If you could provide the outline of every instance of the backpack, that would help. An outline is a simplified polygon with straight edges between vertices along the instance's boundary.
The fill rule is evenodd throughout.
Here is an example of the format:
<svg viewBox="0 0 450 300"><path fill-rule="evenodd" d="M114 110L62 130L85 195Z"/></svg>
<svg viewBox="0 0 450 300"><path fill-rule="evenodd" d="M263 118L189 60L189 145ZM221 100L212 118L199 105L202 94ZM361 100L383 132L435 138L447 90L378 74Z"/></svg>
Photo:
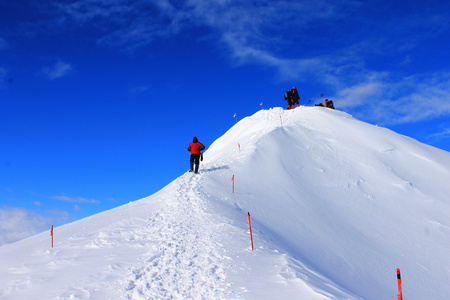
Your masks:
<svg viewBox="0 0 450 300"><path fill-rule="evenodd" d="M284 99L287 100L289 100L291 96L290 97L291 91L289 90L287 90L284 95Z"/></svg>

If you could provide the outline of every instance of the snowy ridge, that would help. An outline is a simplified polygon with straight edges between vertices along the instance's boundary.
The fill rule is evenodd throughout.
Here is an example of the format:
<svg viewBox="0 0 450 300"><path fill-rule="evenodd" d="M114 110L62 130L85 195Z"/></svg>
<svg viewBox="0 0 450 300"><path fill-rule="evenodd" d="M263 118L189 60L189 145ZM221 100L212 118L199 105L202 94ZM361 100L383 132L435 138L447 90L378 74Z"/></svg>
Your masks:
<svg viewBox="0 0 450 300"><path fill-rule="evenodd" d="M397 292L395 271L398 266L402 270L404 299L447 299L450 294L450 241L449 200L450 154L388 130L359 121L343 112L313 107L300 107L290 112L279 108L260 111L240 121L208 148L199 175L185 173L154 195L55 229L55 248L51 249L48 232L0 248L0 299L326 299L395 299ZM247 221L247 212L251 212L255 251L251 251ZM231 178L235 175L235 193L231 194Z"/></svg>

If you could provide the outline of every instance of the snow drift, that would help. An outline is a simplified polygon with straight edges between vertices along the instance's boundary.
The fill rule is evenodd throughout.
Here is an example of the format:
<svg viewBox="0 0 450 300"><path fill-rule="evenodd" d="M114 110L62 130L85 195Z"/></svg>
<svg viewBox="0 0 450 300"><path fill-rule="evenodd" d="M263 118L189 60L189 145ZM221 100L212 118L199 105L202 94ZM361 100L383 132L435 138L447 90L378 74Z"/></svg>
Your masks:
<svg viewBox="0 0 450 300"><path fill-rule="evenodd" d="M240 121L208 148L199 175L185 173L154 195L55 229L55 247L50 249L50 236L47 232L0 248L0 299L375 299L395 299L397 294L396 267L402 270L404 299L450 299L450 221L449 186L450 170L450 153L437 149L391 131L359 121L343 112L317 107L301 107L291 111L278 108L260 111ZM251 212L255 250L251 249L247 222L247 212ZM235 175L235 194L231 188L231 178Z"/></svg>

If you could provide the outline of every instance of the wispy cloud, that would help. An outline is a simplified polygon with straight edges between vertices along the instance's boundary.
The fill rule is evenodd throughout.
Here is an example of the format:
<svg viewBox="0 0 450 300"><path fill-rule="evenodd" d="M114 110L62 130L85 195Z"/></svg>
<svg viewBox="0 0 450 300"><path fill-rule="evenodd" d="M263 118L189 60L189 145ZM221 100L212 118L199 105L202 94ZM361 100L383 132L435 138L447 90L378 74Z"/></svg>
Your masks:
<svg viewBox="0 0 450 300"><path fill-rule="evenodd" d="M81 0L79 1L57 5L66 22L70 21L75 22L81 26L90 26L94 18L99 23L109 25L101 27L107 29L99 30L100 37L97 42L124 49L133 50L146 46L158 38L174 38L178 34L189 29L207 29L206 33L211 40L222 44L227 48L225 52L242 63L257 63L271 66L279 70L282 76L291 76L299 77L305 68L297 68L319 62L318 57L294 58L285 57L279 53L296 44L300 38L306 42L313 38L305 34L311 25L325 22L329 23L344 17L360 5L359 1L337 1L321 0L272 2L274 1L212 1L192 0L175 2L166 0L140 1L117 0L113 1L93 0Z"/></svg>
<svg viewBox="0 0 450 300"><path fill-rule="evenodd" d="M60 196L52 196L51 199L63 201L71 203L82 203L99 204L100 202L100 201L92 199L82 198L84 197L78 197Z"/></svg>
<svg viewBox="0 0 450 300"><path fill-rule="evenodd" d="M342 107L351 110L359 115L363 115L367 118L385 125L397 124L415 122L436 118L450 114L450 104L448 100L450 97L450 72L438 72L440 73L423 74L400 78L393 79L391 75L386 74L374 78L363 83L340 90L336 94L336 99Z"/></svg>
<svg viewBox="0 0 450 300"><path fill-rule="evenodd" d="M155 39L174 38L190 29L203 34L193 37L214 42L224 55L236 64L252 64L272 68L279 81L312 80L323 86L339 101L339 105L381 123L402 123L433 118L450 113L443 99L449 95L448 74L438 70L422 74L413 71L400 75L393 70L371 65L373 61L398 61L397 66L413 65L415 57L409 55L411 50L421 46L425 40L450 30L447 10L448 4L444 7L432 7L428 5L424 11L419 4L406 11L394 4L389 11L378 8L383 4L353 0L260 1L224 0L211 1L197 0L175 1L164 0L138 1L122 0L81 0L57 5L65 22L74 22L81 26L91 26L93 19L98 25L98 43L131 52L151 44ZM53 77L64 72L55 72Z"/></svg>
<svg viewBox="0 0 450 300"><path fill-rule="evenodd" d="M74 21L81 23L91 22L95 18L106 18L113 19L113 21L119 22L120 17L134 12L134 1L122 0L82 0L80 1L72 1L69 3L55 2L54 4L58 9L59 11L65 13L59 18L71 19Z"/></svg>
<svg viewBox="0 0 450 300"><path fill-rule="evenodd" d="M55 4L61 14L56 20L62 24L75 23L79 26L91 26L94 18L99 27L96 28L100 34L98 38L98 43L112 46L130 52L145 46L149 44L157 38L165 38L172 37L178 33L181 28L185 28L188 23L189 15L185 13L182 9L177 9L168 0L157 0L149 1L139 0L135 1L125 0L114 0L110 1L98 0L82 0L69 3L57 3Z"/></svg>
<svg viewBox="0 0 450 300"><path fill-rule="evenodd" d="M4 207L0 209L0 246L6 244L15 242L43 231L50 228L50 219L23 208L18 208Z"/></svg>
<svg viewBox="0 0 450 300"><path fill-rule="evenodd" d="M52 215L56 216L56 220L60 222L61 221L68 221L71 216L71 214L67 211L66 211L56 208L57 209L46 210L46 213Z"/></svg>
<svg viewBox="0 0 450 300"><path fill-rule="evenodd" d="M450 137L450 124L445 124L441 131L436 133L429 136L428 139L435 143L438 142L442 140L449 139Z"/></svg>
<svg viewBox="0 0 450 300"><path fill-rule="evenodd" d="M42 69L42 72L51 80L57 79L65 76L73 69L71 65L62 61L57 61L54 66L50 67L46 67Z"/></svg>
<svg viewBox="0 0 450 300"><path fill-rule="evenodd" d="M414 14L402 14L392 18L384 18L385 22L373 21L358 10L367 4L357 1L337 2L322 1L295 3L290 3L288 13L284 2L271 5L255 5L249 1L249 8L244 4L229 8L229 2L220 2L223 6L196 0L189 2L195 4L198 17L217 31L221 37L220 41L229 47L231 56L241 63L254 63L272 67L278 71L280 80L299 80L306 78L319 82L338 98L340 107L345 107L365 118L386 124L406 123L430 119L450 114L450 105L447 100L450 94L449 73L439 71L402 76L391 70L370 69L368 62L375 58L381 60L388 55L393 62L398 57L402 58L400 63L405 63L405 57L410 49L420 46L425 39L449 29L448 14L437 11L418 12ZM353 23L353 31L340 31L335 38L329 32L333 25L339 28L341 23L347 26L346 19L351 19ZM281 51L276 45L284 49L291 47L290 40L300 40L304 45L302 51ZM322 40L319 33L324 33L328 40ZM328 45L326 50L321 46L321 41ZM317 51L311 51L307 48L321 49ZM300 57L295 57L295 53L302 53ZM367 31L375 32L367 36ZM318 25L326 23L327 27ZM290 24L286 26L279 26L286 23ZM355 30L355 26L363 27ZM278 32L273 29L278 27Z"/></svg>

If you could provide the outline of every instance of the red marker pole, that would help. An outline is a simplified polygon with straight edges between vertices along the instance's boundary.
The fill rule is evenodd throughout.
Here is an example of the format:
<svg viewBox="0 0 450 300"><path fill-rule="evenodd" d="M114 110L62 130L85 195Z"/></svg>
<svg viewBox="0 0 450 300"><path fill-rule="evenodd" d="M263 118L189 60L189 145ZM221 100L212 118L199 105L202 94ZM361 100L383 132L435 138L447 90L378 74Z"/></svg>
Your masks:
<svg viewBox="0 0 450 300"><path fill-rule="evenodd" d="M402 293L402 282L401 277L400 270L401 269L397 268L397 276L398 288L399 294L397 296L398 300L403 300Z"/></svg>
<svg viewBox="0 0 450 300"><path fill-rule="evenodd" d="M232 192L234 195L234 174L231 179L232 183Z"/></svg>
<svg viewBox="0 0 450 300"><path fill-rule="evenodd" d="M252 250L254 250L253 238L252 235L252 230L250 218L250 214L248 211L248 216L247 220L249 225L250 232L251 244Z"/></svg>
<svg viewBox="0 0 450 300"><path fill-rule="evenodd" d="M51 244L53 249L53 224L51 227L51 233L50 231L51 239Z"/></svg>
<svg viewBox="0 0 450 300"><path fill-rule="evenodd" d="M239 152L241 151L240 144L238 142Z"/></svg>

